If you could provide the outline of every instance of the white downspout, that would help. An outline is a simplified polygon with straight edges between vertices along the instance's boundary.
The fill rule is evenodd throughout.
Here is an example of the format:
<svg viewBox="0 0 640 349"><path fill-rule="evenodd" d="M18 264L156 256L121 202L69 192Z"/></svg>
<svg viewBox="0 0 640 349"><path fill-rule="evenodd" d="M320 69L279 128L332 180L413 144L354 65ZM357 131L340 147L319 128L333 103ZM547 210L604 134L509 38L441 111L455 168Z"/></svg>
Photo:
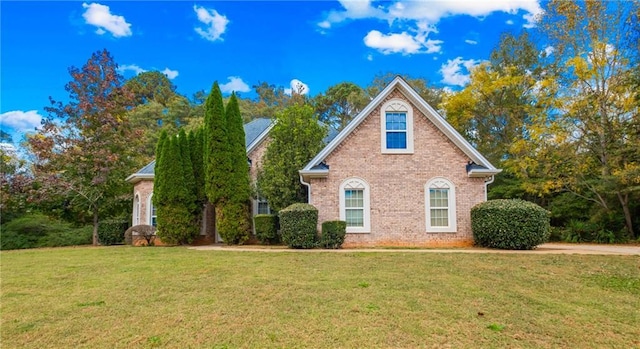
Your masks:
<svg viewBox="0 0 640 349"><path fill-rule="evenodd" d="M299 174L300 182L307 187L308 191L308 204L311 204L311 190L310 183L304 181L302 174Z"/></svg>
<svg viewBox="0 0 640 349"><path fill-rule="evenodd" d="M487 200L488 192L488 185L494 182L496 176L492 175L489 180L485 181L485 186L484 199L485 203L488 199Z"/></svg>

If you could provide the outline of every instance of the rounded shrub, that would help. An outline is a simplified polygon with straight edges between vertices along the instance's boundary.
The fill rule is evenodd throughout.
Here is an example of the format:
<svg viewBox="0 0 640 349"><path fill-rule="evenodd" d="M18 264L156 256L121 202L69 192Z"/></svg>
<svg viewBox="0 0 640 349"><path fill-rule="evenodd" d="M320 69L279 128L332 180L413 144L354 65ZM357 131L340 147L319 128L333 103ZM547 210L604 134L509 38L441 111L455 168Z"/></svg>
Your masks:
<svg viewBox="0 0 640 349"><path fill-rule="evenodd" d="M320 246L324 248L335 249L339 249L344 242L346 234L346 221L327 221L322 223L322 233L320 241Z"/></svg>
<svg viewBox="0 0 640 349"><path fill-rule="evenodd" d="M318 211L315 207L309 204L297 203L289 206L283 209L279 212L279 216L282 241L291 248L298 248L305 249L314 248L317 243L317 233Z"/></svg>
<svg viewBox="0 0 640 349"><path fill-rule="evenodd" d="M98 229L98 239L101 245L113 245L120 244L124 243L124 235L126 228L127 230L128 222L120 219L106 219L99 222Z"/></svg>
<svg viewBox="0 0 640 349"><path fill-rule="evenodd" d="M22 249L42 247L52 247L91 244L92 240L92 227L75 227L66 222L54 219L39 213L31 213L15 219L3 225L0 229L0 250Z"/></svg>
<svg viewBox="0 0 640 349"><path fill-rule="evenodd" d="M550 215L548 211L533 203L517 199L509 200L493 200L478 204L471 209L471 221L475 244L479 246L492 248L518 250L529 250L547 241L550 233Z"/></svg>
<svg viewBox="0 0 640 349"><path fill-rule="evenodd" d="M278 221L278 215L263 214L259 214L254 217L254 225L256 237L260 243L265 244L277 244L279 241L278 231L277 227Z"/></svg>

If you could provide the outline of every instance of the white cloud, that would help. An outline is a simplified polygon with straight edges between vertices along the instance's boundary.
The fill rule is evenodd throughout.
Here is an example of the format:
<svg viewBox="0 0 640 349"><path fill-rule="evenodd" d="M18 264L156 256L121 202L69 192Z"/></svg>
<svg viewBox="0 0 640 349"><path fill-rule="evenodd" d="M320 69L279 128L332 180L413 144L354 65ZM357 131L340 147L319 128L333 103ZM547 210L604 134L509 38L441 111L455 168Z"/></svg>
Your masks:
<svg viewBox="0 0 640 349"><path fill-rule="evenodd" d="M416 28L412 29L413 35L406 32L396 33L384 34L379 31L375 30L370 31L363 39L365 45L372 48L376 49L385 55L395 53L400 53L404 55L423 53L436 53L441 51L443 41L439 40L426 39L430 33L437 33L437 29L433 26L427 24L426 22L421 21L416 23Z"/></svg>
<svg viewBox="0 0 640 349"><path fill-rule="evenodd" d="M546 47L545 47L543 51L546 55L547 57L551 55L555 50L556 49L552 46L548 46Z"/></svg>
<svg viewBox="0 0 640 349"><path fill-rule="evenodd" d="M413 37L405 32L398 34L388 34L386 35L376 30L372 30L365 36L364 41L365 45L369 47L374 48L385 54L397 53L408 54L416 53L420 50L421 46Z"/></svg>
<svg viewBox="0 0 640 349"><path fill-rule="evenodd" d="M229 76L228 78L229 82L219 86L222 93L230 93L234 91L237 92L248 92L251 90L248 84L245 83L240 77L236 76Z"/></svg>
<svg viewBox="0 0 640 349"><path fill-rule="evenodd" d="M382 5L373 6L371 0L359 1L340 0L343 10L331 10L318 25L326 29L333 24L349 20L372 18L384 20L390 23L406 20L425 21L431 24L436 24L443 18L460 15L467 15L480 18L487 16L495 12L501 12L515 14L519 11L525 11L524 19L531 23L536 15L543 13L538 0L498 0L486 1L468 0L446 1L400 1L390 4L386 8Z"/></svg>
<svg viewBox="0 0 640 349"><path fill-rule="evenodd" d="M179 74L180 73L176 70L172 70L168 68L166 68L161 72L164 74L171 80L175 79Z"/></svg>
<svg viewBox="0 0 640 349"><path fill-rule="evenodd" d="M449 60L441 66L440 72L444 78L441 81L446 84L451 85L463 86L470 81L470 70L482 61L471 59L467 60L463 60L462 57L458 57L452 60Z"/></svg>
<svg viewBox="0 0 640 349"><path fill-rule="evenodd" d="M472 45L477 45L478 43L478 42L474 40L470 40L468 39L464 41L466 42L465 43Z"/></svg>
<svg viewBox="0 0 640 349"><path fill-rule="evenodd" d="M108 31L115 37L126 37L132 35L131 24L127 23L123 16L115 15L111 14L110 7L96 3L87 4L83 2L82 7L87 10L82 14L86 23L97 27L96 32L99 35L103 35Z"/></svg>
<svg viewBox="0 0 640 349"><path fill-rule="evenodd" d="M202 23L206 25L205 29L196 26L195 30L200 36L207 40L212 41L223 40L221 36L225 33L227 25L229 21L226 16L219 14L216 10L194 5L193 8L197 15L198 20Z"/></svg>
<svg viewBox="0 0 640 349"><path fill-rule="evenodd" d="M512 20L507 20L505 23L509 25L513 25L514 23L514 21Z"/></svg>
<svg viewBox="0 0 640 349"><path fill-rule="evenodd" d="M32 110L30 111L11 111L0 114L0 124L11 128L18 132L30 131L41 125L42 116L38 114L38 110Z"/></svg>
<svg viewBox="0 0 640 349"><path fill-rule="evenodd" d="M133 71L136 75L147 71L147 70L142 68L137 65L133 64L124 64L126 65L122 65L118 66L117 71L122 74L127 71Z"/></svg>
<svg viewBox="0 0 640 349"><path fill-rule="evenodd" d="M297 79L292 79L290 82L290 88L285 88L283 92L287 95L292 95L292 92L299 94L304 95L308 94L309 90L308 85Z"/></svg>
<svg viewBox="0 0 640 349"><path fill-rule="evenodd" d="M366 58L368 61L373 61L373 56L372 54L368 54Z"/></svg>

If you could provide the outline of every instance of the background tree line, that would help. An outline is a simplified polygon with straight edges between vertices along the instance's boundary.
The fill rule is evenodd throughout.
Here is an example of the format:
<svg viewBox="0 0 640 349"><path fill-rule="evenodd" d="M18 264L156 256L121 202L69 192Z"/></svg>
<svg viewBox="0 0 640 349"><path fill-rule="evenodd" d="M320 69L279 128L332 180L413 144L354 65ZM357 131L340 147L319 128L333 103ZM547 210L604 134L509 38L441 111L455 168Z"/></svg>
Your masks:
<svg viewBox="0 0 640 349"><path fill-rule="evenodd" d="M489 198L521 198L536 202L551 211L554 226L567 228L558 237L570 240L620 241L637 237L640 224L640 67L638 60L640 36L638 2L587 1L583 2L549 1L536 28L517 35L504 34L488 59L472 70L469 84L459 91L446 90L420 77L403 76L415 90L495 165L504 170L490 187ZM162 134L173 137L182 131L196 135L206 126L211 95L202 90L189 97L179 94L174 84L161 72L144 72L126 81L116 70L117 64L107 50L95 52L81 68L69 67L71 81L65 86L70 102L62 103L52 99L42 126L36 133L28 135L25 144L30 157L22 162L14 155L2 149L2 223L35 211L79 225L93 224L95 242L98 223L106 217L130 221L131 187L123 179L153 159ZM284 93L284 87L262 82L254 84L255 98L233 95L220 101L238 110L243 123L258 117L278 118L289 114L308 115L339 131L373 99L396 74L380 73L366 87L343 81L314 96ZM295 197L302 197L297 188L290 188ZM299 169L283 170L292 176ZM290 187L298 182L289 178Z"/></svg>

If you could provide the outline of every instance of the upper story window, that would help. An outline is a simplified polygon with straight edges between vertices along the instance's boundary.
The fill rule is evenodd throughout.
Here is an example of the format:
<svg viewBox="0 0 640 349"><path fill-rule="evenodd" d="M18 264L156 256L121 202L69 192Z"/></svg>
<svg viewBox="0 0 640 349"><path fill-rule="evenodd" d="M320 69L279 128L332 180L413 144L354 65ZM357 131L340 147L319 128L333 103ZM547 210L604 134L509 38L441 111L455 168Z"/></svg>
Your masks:
<svg viewBox="0 0 640 349"><path fill-rule="evenodd" d="M399 154L409 154L413 153L413 113L412 109L408 103L399 99L392 99L381 106L381 149L382 153Z"/></svg>
<svg viewBox="0 0 640 349"><path fill-rule="evenodd" d="M363 180L359 178L351 178L344 181L340 186L340 219L347 222L347 233L370 233L370 192L369 185Z"/></svg>

